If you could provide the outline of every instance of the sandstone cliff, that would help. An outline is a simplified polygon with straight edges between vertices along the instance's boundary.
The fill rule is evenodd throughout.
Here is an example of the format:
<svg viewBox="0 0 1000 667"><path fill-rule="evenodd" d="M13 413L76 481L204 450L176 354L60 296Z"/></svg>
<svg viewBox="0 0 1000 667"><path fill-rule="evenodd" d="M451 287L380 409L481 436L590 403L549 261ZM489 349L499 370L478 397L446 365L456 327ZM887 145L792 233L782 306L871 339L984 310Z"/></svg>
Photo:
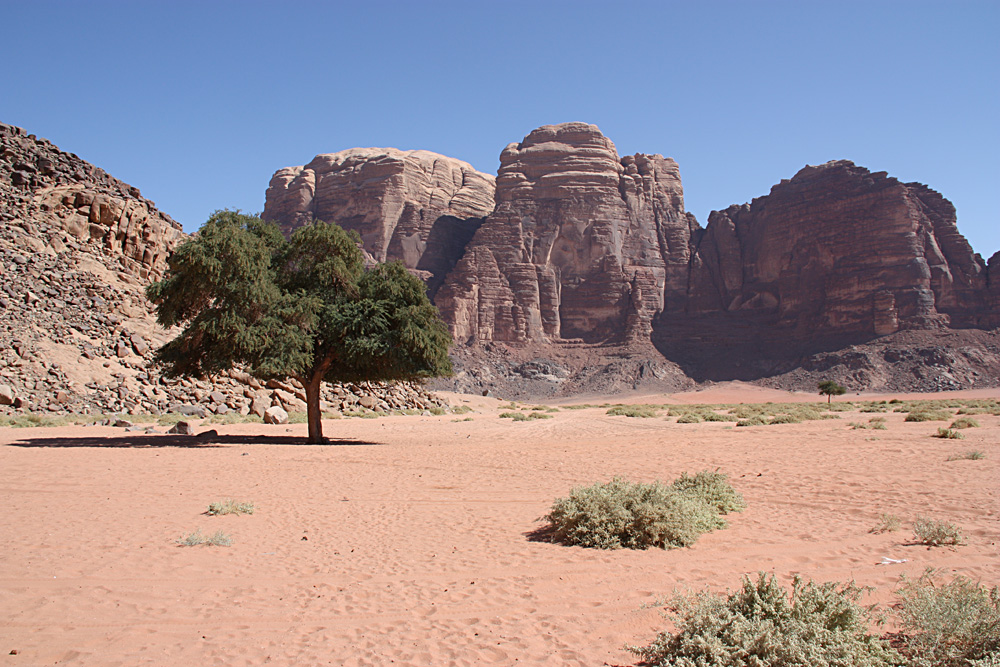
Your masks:
<svg viewBox="0 0 1000 667"><path fill-rule="evenodd" d="M638 343L649 340L652 318L670 302L683 299L693 231L698 225L685 211L678 167L673 160L657 155L618 156L614 144L595 127L582 122L540 127L502 152L497 180L496 207L476 233L467 250L438 293L436 302L458 342L497 341L516 343L580 339L586 342L612 341Z"/></svg>
<svg viewBox="0 0 1000 667"><path fill-rule="evenodd" d="M356 148L335 153L318 155L307 165L280 169L274 175L267 190L263 218L278 223L287 233L314 219L337 223L360 234L365 251L376 261L399 260L424 278L432 294L457 260L484 217L493 210L494 177L474 170L468 163L427 151L402 151L391 148Z"/></svg>
<svg viewBox="0 0 1000 667"><path fill-rule="evenodd" d="M848 334L860 337L890 334L901 329L980 326L990 320L986 305L986 265L957 230L955 208L938 193L918 183L902 183L882 172L873 173L846 160L805 168L753 202L713 213L692 260L688 313L755 311L772 316L771 324L801 339L830 334Z"/></svg>

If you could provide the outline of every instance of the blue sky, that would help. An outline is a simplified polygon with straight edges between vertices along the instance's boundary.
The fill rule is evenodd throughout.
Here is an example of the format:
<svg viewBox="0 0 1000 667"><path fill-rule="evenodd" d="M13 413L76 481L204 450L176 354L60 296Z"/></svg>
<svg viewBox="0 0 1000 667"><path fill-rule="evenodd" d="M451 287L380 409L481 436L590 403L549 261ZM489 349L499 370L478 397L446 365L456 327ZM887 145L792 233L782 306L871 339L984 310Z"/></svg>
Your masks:
<svg viewBox="0 0 1000 667"><path fill-rule="evenodd" d="M710 210L748 201L804 166L843 158L907 181L922 181L949 198L958 208L959 228L985 258L1000 249L996 198L1000 188L1000 2L990 1L669 2L504 0L487 2L252 2L0 0L4 32L0 45L0 120L24 127L127 181L194 232L215 208L261 211L269 177L280 167L303 164L317 154L363 145L428 149L465 160L495 174L500 150L542 124L579 120L597 124L622 153L662 153L680 163L688 208L704 226Z"/></svg>

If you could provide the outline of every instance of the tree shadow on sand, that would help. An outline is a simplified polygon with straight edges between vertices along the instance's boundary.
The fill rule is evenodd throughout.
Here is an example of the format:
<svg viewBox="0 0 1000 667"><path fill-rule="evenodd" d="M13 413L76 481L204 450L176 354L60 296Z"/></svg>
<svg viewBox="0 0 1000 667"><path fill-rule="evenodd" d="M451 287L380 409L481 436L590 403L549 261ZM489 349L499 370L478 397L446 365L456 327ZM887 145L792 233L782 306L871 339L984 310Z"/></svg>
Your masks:
<svg viewBox="0 0 1000 667"><path fill-rule="evenodd" d="M169 447L193 449L226 447L236 445L277 445L314 446L375 446L383 443L351 439L330 439L320 444L308 444L303 436L223 435L206 433L197 435L147 434L140 434L117 436L56 437L42 438L27 438L13 442L8 446L32 448L68 448L83 447L106 448L165 448Z"/></svg>

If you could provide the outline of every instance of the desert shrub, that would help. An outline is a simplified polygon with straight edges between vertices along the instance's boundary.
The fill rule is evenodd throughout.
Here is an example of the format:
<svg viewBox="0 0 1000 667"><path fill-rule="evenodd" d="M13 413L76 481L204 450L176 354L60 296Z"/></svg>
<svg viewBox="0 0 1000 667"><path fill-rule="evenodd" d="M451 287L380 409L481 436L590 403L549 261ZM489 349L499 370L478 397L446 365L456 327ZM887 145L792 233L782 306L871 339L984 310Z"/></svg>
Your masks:
<svg viewBox="0 0 1000 667"><path fill-rule="evenodd" d="M729 484L727 474L708 470L691 475L684 473L670 485L674 490L697 498L705 502L721 514L727 514L733 512L740 512L746 508L745 498Z"/></svg>
<svg viewBox="0 0 1000 667"><path fill-rule="evenodd" d="M531 420L548 419L553 418L551 414L544 413L544 412L533 411L527 414L527 419Z"/></svg>
<svg viewBox="0 0 1000 667"><path fill-rule="evenodd" d="M946 461L967 460L980 460L986 458L986 456L983 452L976 450L973 450L959 454L950 455Z"/></svg>
<svg viewBox="0 0 1000 667"><path fill-rule="evenodd" d="M909 422L942 421L950 419L952 415L950 412L943 410L924 410L920 411L914 411L908 413L904 421Z"/></svg>
<svg viewBox="0 0 1000 667"><path fill-rule="evenodd" d="M65 417L53 416L30 413L13 416L0 416L0 426L7 426L17 428L49 427L62 426L73 423L72 417Z"/></svg>
<svg viewBox="0 0 1000 667"><path fill-rule="evenodd" d="M950 426L951 429L962 429L979 427L981 425L973 417L963 416L954 420Z"/></svg>
<svg viewBox="0 0 1000 667"><path fill-rule="evenodd" d="M566 405L562 406L562 409L569 410L580 410L595 407L590 404L580 404L578 405Z"/></svg>
<svg viewBox="0 0 1000 667"><path fill-rule="evenodd" d="M210 515L247 514L249 515L254 513L255 507L254 503L250 501L241 502L228 498L221 501L212 503L209 506L206 513Z"/></svg>
<svg viewBox="0 0 1000 667"><path fill-rule="evenodd" d="M686 413L679 416L676 423L680 424L701 423L702 419L698 414L692 413Z"/></svg>
<svg viewBox="0 0 1000 667"><path fill-rule="evenodd" d="M932 437L947 439L964 439L965 436L961 433L957 431L947 428L939 427L937 433L932 435Z"/></svg>
<svg viewBox="0 0 1000 667"><path fill-rule="evenodd" d="M524 416L520 413L510 412L501 412L498 417L502 419L506 418L513 419L519 416Z"/></svg>
<svg viewBox="0 0 1000 667"><path fill-rule="evenodd" d="M307 423L307 412L292 411L288 411L288 424L296 424Z"/></svg>
<svg viewBox="0 0 1000 667"><path fill-rule="evenodd" d="M885 513L880 514L878 523L873 526L869 531L869 533L880 534L887 532L895 532L901 528L901 519L896 515Z"/></svg>
<svg viewBox="0 0 1000 667"><path fill-rule="evenodd" d="M623 416L641 418L650 418L658 416L660 410L658 406L648 405L616 405L607 410L607 415L614 416Z"/></svg>
<svg viewBox="0 0 1000 667"><path fill-rule="evenodd" d="M938 584L934 581L935 571L929 570L916 580L904 579L897 593L900 603L898 612L905 639L902 650L913 667L960 667L995 664L1000 652L1000 590L996 587L989 589L960 575L947 584Z"/></svg>
<svg viewBox="0 0 1000 667"><path fill-rule="evenodd" d="M801 423L803 419L796 415L792 414L778 414L767 422L768 425Z"/></svg>
<svg viewBox="0 0 1000 667"><path fill-rule="evenodd" d="M263 423L263 419L258 415L251 413L247 415L242 415L238 412L232 411L222 415L213 415L206 420L206 423L226 425L227 424L250 423ZM291 423L291 415L289 420Z"/></svg>
<svg viewBox="0 0 1000 667"><path fill-rule="evenodd" d="M549 522L551 539L565 544L606 549L629 548L635 549L684 547L693 544L700 535L726 526L719 511L709 498L718 495L718 503L734 507L736 500L727 498L719 486L718 473L700 473L692 477L684 476L670 486L657 481L647 484L631 482L618 478L604 484L574 488L567 497L557 499L544 519Z"/></svg>
<svg viewBox="0 0 1000 667"><path fill-rule="evenodd" d="M888 406L884 404L875 404L873 405L868 405L861 408L858 412L867 413L883 413L888 411Z"/></svg>
<svg viewBox="0 0 1000 667"><path fill-rule="evenodd" d="M699 414L704 422L734 422L739 420L735 417L730 415L724 415L711 411Z"/></svg>
<svg viewBox="0 0 1000 667"><path fill-rule="evenodd" d="M438 416L444 415L446 412L446 408L439 406L431 406L428 410L431 415Z"/></svg>
<svg viewBox="0 0 1000 667"><path fill-rule="evenodd" d="M850 402L843 402L841 403L832 403L829 405L825 406L825 410L832 412L842 412L853 411L855 408L854 404Z"/></svg>
<svg viewBox="0 0 1000 667"><path fill-rule="evenodd" d="M670 603L670 616L677 633L663 632L647 647L628 647L649 665L674 665L684 667L886 667L899 664L899 655L878 637L868 633L869 625L878 620L872 610L858 604L865 590L851 584L805 582L796 576L790 594L769 575L759 573L756 582L744 576L742 589L723 596L705 592L678 595Z"/></svg>
<svg viewBox="0 0 1000 667"><path fill-rule="evenodd" d="M470 417L467 417L463 418L456 418L451 420L451 422L455 423L456 422L469 422L474 421L474 418Z"/></svg>
<svg viewBox="0 0 1000 667"><path fill-rule="evenodd" d="M915 537L919 543L931 546L956 546L965 544L965 538L962 529L955 524L921 517L914 521L913 530Z"/></svg>
<svg viewBox="0 0 1000 667"><path fill-rule="evenodd" d="M764 425L769 423L766 418L759 415L756 415L751 417L739 420L735 425L739 427L754 426Z"/></svg>
<svg viewBox="0 0 1000 667"><path fill-rule="evenodd" d="M177 541L179 546L197 546L201 545L216 546L230 546L232 543L232 538L220 529L211 535L203 535L199 529Z"/></svg>
<svg viewBox="0 0 1000 667"><path fill-rule="evenodd" d="M888 429L883 421L877 421L871 420L866 423L858 423L852 422L848 424L854 430L863 429L884 430Z"/></svg>
<svg viewBox="0 0 1000 667"><path fill-rule="evenodd" d="M461 405L457 406L453 406L450 411L454 414L465 414L473 411L471 407L467 405Z"/></svg>

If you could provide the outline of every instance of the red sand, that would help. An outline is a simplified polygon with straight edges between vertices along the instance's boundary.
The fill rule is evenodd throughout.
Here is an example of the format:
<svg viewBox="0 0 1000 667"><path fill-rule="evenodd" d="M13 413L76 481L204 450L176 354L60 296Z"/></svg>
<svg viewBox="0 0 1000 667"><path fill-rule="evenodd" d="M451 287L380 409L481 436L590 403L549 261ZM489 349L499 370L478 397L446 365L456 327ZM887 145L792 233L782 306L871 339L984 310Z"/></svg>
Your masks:
<svg viewBox="0 0 1000 667"><path fill-rule="evenodd" d="M108 427L0 429L0 506L4 507L0 537L0 665L258 665L262 664L407 665L632 665L637 659L622 646L648 643L665 624L650 604L679 587L721 590L738 586L742 574L763 571L876 586L876 601L888 602L901 573L917 577L927 566L972 577L990 585L1000 584L1000 474L1000 417L984 415L960 442L929 437L943 422L904 423L902 414L886 413L888 431L851 430L848 421L867 421L871 414L841 413L841 419L739 429L727 423L677 424L667 420L609 417L601 408L559 411L552 419L517 423L497 418L500 402L452 394L452 404L467 402L477 411L467 415L330 420L324 427L337 446L299 446L306 426L213 426L223 435L211 440L131 433ZM553 500L572 488L620 476L644 482L708 468L724 470L749 503L746 512L730 516L730 528L704 536L691 549L600 552L530 540ZM818 400L814 397L726 384L690 394L627 399L675 403ZM953 549L912 545L908 523L918 516L954 521L968 533L968 545ZM179 547L175 541L196 529L209 534L221 528L234 538L231 547ZM253 516L206 517L207 504L229 497L256 503ZM868 532L884 511L904 518L904 530L876 536ZM986 460L945 462L949 455L970 450L984 451ZM878 565L883 557L908 560L901 565Z"/></svg>

